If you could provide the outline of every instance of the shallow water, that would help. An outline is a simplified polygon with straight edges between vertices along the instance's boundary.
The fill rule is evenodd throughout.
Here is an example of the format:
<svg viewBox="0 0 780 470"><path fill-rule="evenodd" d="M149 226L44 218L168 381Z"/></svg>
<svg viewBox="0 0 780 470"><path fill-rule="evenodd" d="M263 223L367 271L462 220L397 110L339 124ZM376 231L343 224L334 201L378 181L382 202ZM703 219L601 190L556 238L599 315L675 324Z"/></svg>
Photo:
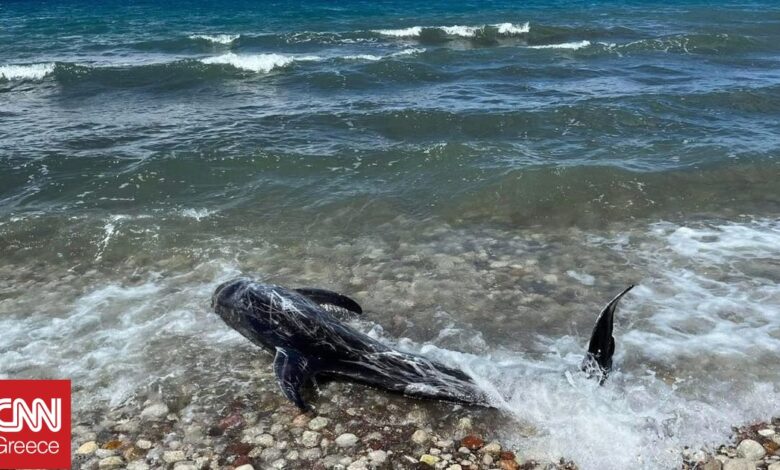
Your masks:
<svg viewBox="0 0 780 470"><path fill-rule="evenodd" d="M709 445L728 435L730 426L780 412L780 302L780 169L776 161L780 144L780 10L770 2L666 5L643 2L617 5L469 3L454 7L441 3L266 5L239 2L218 10L200 3L124 6L62 2L56 5L0 4L0 281L0 377L72 377L76 422L91 423L104 412L152 389L190 397L191 402L212 403L253 388L247 364L256 358L261 368L269 362L209 312L209 296L218 283L241 272L273 283L328 287L356 298L367 312L354 326L405 349L422 352L468 369L493 392L506 417L495 431L529 455L572 458L583 468L666 468L678 465L681 446ZM606 301L631 282L640 285L623 300L618 313L616 372L603 388L588 382L576 371L595 316ZM425 404L435 420L448 407ZM347 392L351 401L367 400L358 392Z"/></svg>

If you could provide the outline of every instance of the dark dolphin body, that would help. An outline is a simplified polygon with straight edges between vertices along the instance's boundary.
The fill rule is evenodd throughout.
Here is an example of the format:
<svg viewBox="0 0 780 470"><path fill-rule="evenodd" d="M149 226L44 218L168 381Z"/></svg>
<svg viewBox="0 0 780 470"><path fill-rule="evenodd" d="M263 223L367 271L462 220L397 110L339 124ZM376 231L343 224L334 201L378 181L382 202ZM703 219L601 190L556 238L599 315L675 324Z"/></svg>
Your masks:
<svg viewBox="0 0 780 470"><path fill-rule="evenodd" d="M420 398L436 399L482 406L490 406L487 397L466 373L421 356L399 351L383 344L343 324L331 311L362 313L360 306L348 297L322 289L291 289L258 283L242 277L219 285L211 299L214 310L226 323L251 341L275 354L274 369L282 392L302 410L310 409L301 396L301 388L316 376L336 378L360 383L377 388ZM617 302L627 289L604 309L594 330L594 338L612 337L612 319ZM612 350L588 355L599 367L608 360L610 365L615 343L612 339ZM598 347L596 343L591 339L591 349Z"/></svg>

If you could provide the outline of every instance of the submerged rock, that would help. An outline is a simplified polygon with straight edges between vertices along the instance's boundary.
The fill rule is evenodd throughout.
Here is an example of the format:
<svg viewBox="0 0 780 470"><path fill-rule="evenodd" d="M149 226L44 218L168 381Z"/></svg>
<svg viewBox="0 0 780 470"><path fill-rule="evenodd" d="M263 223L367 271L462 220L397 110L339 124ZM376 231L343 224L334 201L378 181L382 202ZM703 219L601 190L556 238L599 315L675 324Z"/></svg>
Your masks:
<svg viewBox="0 0 780 470"><path fill-rule="evenodd" d="M163 403L157 403L147 406L141 413L141 418L148 419L161 419L169 414L169 410L168 406Z"/></svg>

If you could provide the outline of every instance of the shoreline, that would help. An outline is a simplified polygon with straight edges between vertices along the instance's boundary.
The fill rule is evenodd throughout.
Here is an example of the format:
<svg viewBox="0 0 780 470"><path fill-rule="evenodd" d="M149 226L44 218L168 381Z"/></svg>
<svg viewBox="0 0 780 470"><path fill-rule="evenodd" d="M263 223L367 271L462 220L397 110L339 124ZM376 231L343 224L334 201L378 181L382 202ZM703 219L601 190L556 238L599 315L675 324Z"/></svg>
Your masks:
<svg viewBox="0 0 780 470"><path fill-rule="evenodd" d="M337 469L344 470L378 469L519 470L576 470L582 467L564 456L554 459L545 458L506 444L499 438L496 421L507 418L495 410L477 410L440 402L425 402L404 397L371 392L354 401L354 395L366 389L355 385L333 382L322 387L317 402L315 413L301 413L272 388L272 380L260 380L265 383L245 396L233 396L219 409L202 406L195 400L187 402L172 396L151 395L144 399L132 400L101 415L97 413L74 424L72 439L73 468L100 470L123 468L134 470L161 468L181 470ZM686 470L780 470L780 416L762 422L745 424L734 428L731 441L707 450L686 448L681 450L677 467ZM667 468L643 462L639 455L636 468ZM531 426L517 432L522 438L534 435L535 429Z"/></svg>

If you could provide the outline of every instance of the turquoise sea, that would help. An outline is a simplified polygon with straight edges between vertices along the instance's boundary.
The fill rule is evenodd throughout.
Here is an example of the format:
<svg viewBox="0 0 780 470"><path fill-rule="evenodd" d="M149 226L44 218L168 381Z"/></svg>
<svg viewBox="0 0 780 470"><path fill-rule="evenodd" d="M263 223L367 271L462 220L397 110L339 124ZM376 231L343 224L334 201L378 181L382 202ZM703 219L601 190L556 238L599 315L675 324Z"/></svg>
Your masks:
<svg viewBox="0 0 780 470"><path fill-rule="evenodd" d="M508 415L495 434L532 454L573 459L584 469L675 467L682 446L711 445L728 436L731 426L780 413L780 64L780 6L777 2L681 1L358 1L102 2L62 1L0 1L0 331L0 377L67 377L74 382L74 420L86 424L151 390L184 396L196 385L201 406L252 389L244 374L252 361L271 364L209 312L209 297L217 283L241 273L277 284L325 286L356 298L367 312L354 326L396 345L464 367L504 397ZM608 299L632 282L639 285L622 304L617 325L617 373L603 388L588 387L576 370L595 315ZM451 412L445 404L425 404L433 421ZM357 387L344 393L359 406L367 393Z"/></svg>

